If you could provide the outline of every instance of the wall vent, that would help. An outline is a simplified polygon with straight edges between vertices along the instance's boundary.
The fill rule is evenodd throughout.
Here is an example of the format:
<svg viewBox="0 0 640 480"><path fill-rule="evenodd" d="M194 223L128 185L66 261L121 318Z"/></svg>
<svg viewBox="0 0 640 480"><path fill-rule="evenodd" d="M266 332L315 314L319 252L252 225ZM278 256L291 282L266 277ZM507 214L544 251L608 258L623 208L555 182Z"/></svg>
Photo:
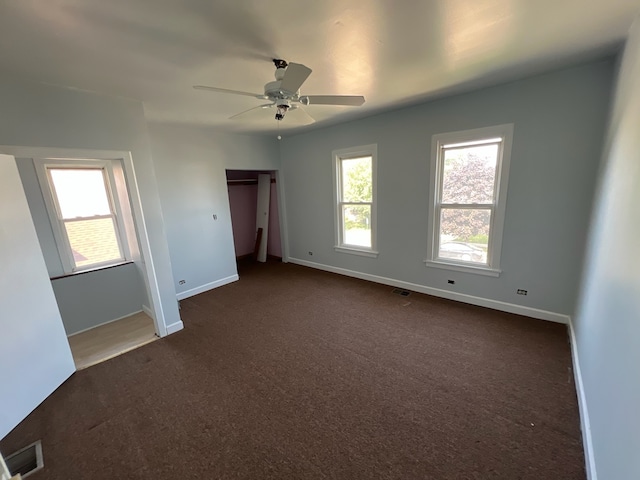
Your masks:
<svg viewBox="0 0 640 480"><path fill-rule="evenodd" d="M392 292L392 293L405 297L409 296L411 292L407 290L398 288L395 288Z"/></svg>
<svg viewBox="0 0 640 480"><path fill-rule="evenodd" d="M22 478L26 478L30 475L44 468L41 441L39 440L32 444L17 451L5 458L6 465L12 475L16 475L20 474Z"/></svg>

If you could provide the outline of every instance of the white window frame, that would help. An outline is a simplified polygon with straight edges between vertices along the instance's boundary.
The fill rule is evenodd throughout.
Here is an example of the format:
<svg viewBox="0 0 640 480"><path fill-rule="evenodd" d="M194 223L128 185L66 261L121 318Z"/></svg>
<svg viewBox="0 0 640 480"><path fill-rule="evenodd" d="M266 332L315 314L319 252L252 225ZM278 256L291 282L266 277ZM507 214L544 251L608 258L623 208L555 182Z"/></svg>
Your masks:
<svg viewBox="0 0 640 480"><path fill-rule="evenodd" d="M332 152L333 162L334 206L335 236L335 244L334 249L336 252L345 253L375 258L378 256L377 245L377 210L376 206L377 190L377 144L367 145L335 150ZM356 245L344 244L344 235L343 205L348 204L355 204L352 202L342 202L342 160L371 156L372 188L372 202L362 202L361 204L371 205L371 248Z"/></svg>
<svg viewBox="0 0 640 480"><path fill-rule="evenodd" d="M34 159L34 163L59 255L65 275L100 269L133 261L126 236L126 227L122 210L115 187L117 183L114 173L113 162L109 160L85 159ZM86 218L113 218L118 244L122 256L117 259L76 267L72 251L57 198L49 169L81 169L102 170L111 214L97 217L82 217Z"/></svg>
<svg viewBox="0 0 640 480"><path fill-rule="evenodd" d="M434 135L432 139L429 200L427 257L425 261L425 266L498 277L501 273L500 264L507 196L508 182L514 127L513 123L475 129ZM473 264L453 259L438 257L440 236L440 218L443 176L444 147L461 144L479 144L486 140L500 138L496 172L496 178L493 204L480 204L491 211L491 218L489 240L487 255L487 265ZM471 205L461 205L462 209L466 206L471 209Z"/></svg>

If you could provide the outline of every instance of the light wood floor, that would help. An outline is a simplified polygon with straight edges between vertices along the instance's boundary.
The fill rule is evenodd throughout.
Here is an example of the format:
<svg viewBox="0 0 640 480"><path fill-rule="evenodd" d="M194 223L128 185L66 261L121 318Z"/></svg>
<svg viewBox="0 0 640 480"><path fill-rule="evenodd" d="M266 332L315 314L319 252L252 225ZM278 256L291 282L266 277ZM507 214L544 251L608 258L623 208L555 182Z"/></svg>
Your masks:
<svg viewBox="0 0 640 480"><path fill-rule="evenodd" d="M73 335L68 338L77 371L83 369L117 356L151 342L157 339L153 320L143 312L141 312L120 320L96 327L90 330Z"/></svg>

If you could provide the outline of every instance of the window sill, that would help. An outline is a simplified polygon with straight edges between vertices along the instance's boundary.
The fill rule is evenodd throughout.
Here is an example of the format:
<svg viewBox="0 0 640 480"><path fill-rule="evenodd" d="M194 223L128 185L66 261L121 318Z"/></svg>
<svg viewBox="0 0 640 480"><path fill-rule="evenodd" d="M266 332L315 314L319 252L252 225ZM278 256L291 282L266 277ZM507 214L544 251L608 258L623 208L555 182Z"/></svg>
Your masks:
<svg viewBox="0 0 640 480"><path fill-rule="evenodd" d="M117 267L129 264L134 263L133 261L123 261L118 263L106 265L79 271L68 273L50 278L51 281L81 275L86 273L90 273Z"/></svg>
<svg viewBox="0 0 640 480"><path fill-rule="evenodd" d="M367 250L349 247L343 246L335 246L334 249L336 252L343 253L351 254L361 256L373 258L378 258L379 252L371 250Z"/></svg>
<svg viewBox="0 0 640 480"><path fill-rule="evenodd" d="M427 267L443 269L462 272L494 277L499 277L502 272L501 270L488 267L466 265L450 263L446 263L441 261L425 260L424 262Z"/></svg>

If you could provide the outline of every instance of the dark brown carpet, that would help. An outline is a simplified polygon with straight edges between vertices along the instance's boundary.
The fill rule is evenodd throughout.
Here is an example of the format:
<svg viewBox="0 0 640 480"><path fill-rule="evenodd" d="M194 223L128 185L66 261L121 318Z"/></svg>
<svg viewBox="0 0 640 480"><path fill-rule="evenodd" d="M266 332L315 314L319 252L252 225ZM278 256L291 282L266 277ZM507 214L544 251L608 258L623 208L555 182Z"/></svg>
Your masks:
<svg viewBox="0 0 640 480"><path fill-rule="evenodd" d="M241 281L181 302L186 330L74 375L0 443L0 450L6 454L41 437L46 467L32 479L220 479L536 479L585 479L583 456L569 348L565 326L416 294L406 298L391 293L392 288L293 265L241 266Z"/></svg>

